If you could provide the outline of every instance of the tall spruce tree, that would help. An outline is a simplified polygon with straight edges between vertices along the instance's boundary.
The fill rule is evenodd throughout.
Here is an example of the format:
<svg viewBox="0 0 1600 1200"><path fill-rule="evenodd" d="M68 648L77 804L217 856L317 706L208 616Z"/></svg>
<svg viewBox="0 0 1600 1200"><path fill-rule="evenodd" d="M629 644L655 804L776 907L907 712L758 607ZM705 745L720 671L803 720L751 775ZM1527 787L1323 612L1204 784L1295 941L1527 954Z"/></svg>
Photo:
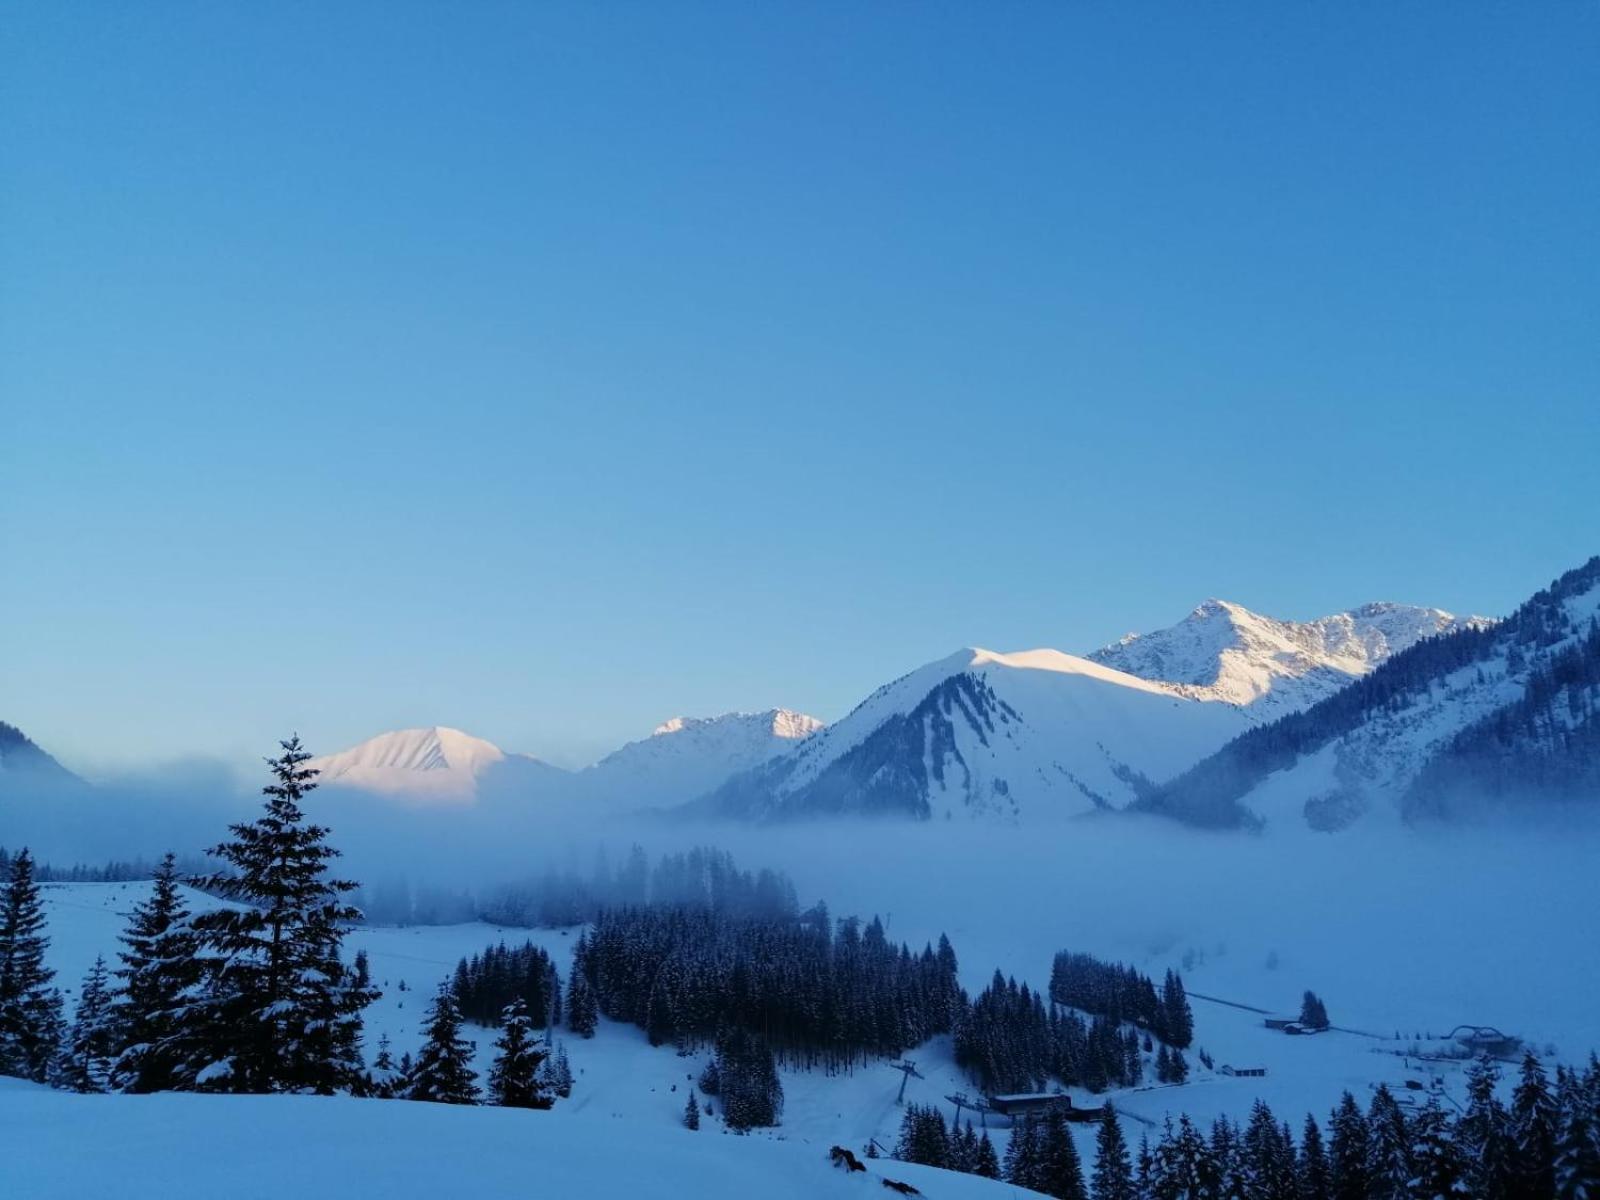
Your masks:
<svg viewBox="0 0 1600 1200"><path fill-rule="evenodd" d="M693 1088L688 1088L687 1097L683 1117L683 1123L688 1130L698 1130L700 1126L700 1113L698 1103Z"/></svg>
<svg viewBox="0 0 1600 1200"><path fill-rule="evenodd" d="M1511 1160L1512 1190L1518 1200L1549 1200L1554 1194L1554 1164L1558 1114L1554 1096L1545 1073L1538 1059L1531 1051L1526 1051L1522 1062L1510 1112Z"/></svg>
<svg viewBox="0 0 1600 1200"><path fill-rule="evenodd" d="M8 879L0 893L0 1073L46 1083L59 1049L62 1033L62 1001L59 991L52 986L54 972L44 964L49 941L44 932L45 918L31 852L24 847L10 862Z"/></svg>
<svg viewBox="0 0 1600 1200"><path fill-rule="evenodd" d="M1380 1084L1375 1092L1368 1111L1369 1143L1369 1195L1372 1200L1406 1200L1415 1171L1412 1155L1411 1133L1403 1111L1386 1085Z"/></svg>
<svg viewBox="0 0 1600 1200"><path fill-rule="evenodd" d="M185 1084L194 1047L178 1037L192 989L199 979L195 936L181 891L174 856L169 852L156 870L150 895L133 908L127 929L121 936L120 966L115 973L120 985L115 995L118 1052L111 1073L111 1086L117 1090L144 1093L173 1089Z"/></svg>
<svg viewBox="0 0 1600 1200"><path fill-rule="evenodd" d="M471 1067L473 1045L460 1036L462 1022L451 985L447 982L441 986L430 1007L425 1026L425 1042L409 1075L410 1087L408 1098L412 1100L451 1104L478 1104L477 1074Z"/></svg>
<svg viewBox="0 0 1600 1200"><path fill-rule="evenodd" d="M1092 1193L1095 1200L1137 1200L1132 1165L1124 1136L1112 1105L1107 1102L1096 1136L1096 1153L1092 1179Z"/></svg>
<svg viewBox="0 0 1600 1200"><path fill-rule="evenodd" d="M1464 1170L1449 1118L1436 1098L1431 1098L1410 1122L1412 1175L1408 1195L1418 1200L1449 1200L1466 1194L1463 1179Z"/></svg>
<svg viewBox="0 0 1600 1200"><path fill-rule="evenodd" d="M1041 1144L1039 1190L1059 1200L1087 1200L1088 1196L1079 1155L1071 1129L1061 1109L1053 1109L1044 1120Z"/></svg>
<svg viewBox="0 0 1600 1200"><path fill-rule="evenodd" d="M103 956L98 956L82 982L73 1018L57 1068L55 1082L57 1086L80 1093L102 1093L108 1091L115 1041L114 1015L109 977Z"/></svg>
<svg viewBox="0 0 1600 1200"><path fill-rule="evenodd" d="M504 1008L501 1020L501 1033L495 1044L497 1052L489 1075L489 1092L493 1103L505 1107L549 1109L554 1101L543 1086L542 1069L548 1051L534 1040L532 1021L528 1015L524 1001L519 998Z"/></svg>
<svg viewBox="0 0 1600 1200"><path fill-rule="evenodd" d="M1307 1114L1303 1130L1298 1159L1299 1200L1332 1200L1332 1190L1330 1168L1320 1128L1313 1115Z"/></svg>
<svg viewBox="0 0 1600 1200"><path fill-rule="evenodd" d="M1353 1095L1345 1092L1331 1119L1330 1160L1331 1187L1334 1200L1368 1200L1370 1193L1370 1137L1367 1122Z"/></svg>
<svg viewBox="0 0 1600 1200"><path fill-rule="evenodd" d="M1162 989L1161 1011L1166 1039L1173 1046L1180 1050L1189 1047L1193 1038L1193 1020L1192 1013L1181 978L1177 973L1169 969L1166 974Z"/></svg>
<svg viewBox="0 0 1600 1200"><path fill-rule="evenodd" d="M593 1037L598 1023L598 1011L597 1000L586 970L578 965L584 962L585 950L583 939L581 937L579 946L575 948L574 965L569 979L566 1010L568 1026L573 1033L585 1039Z"/></svg>
<svg viewBox="0 0 1600 1200"><path fill-rule="evenodd" d="M980 1134L974 1155L973 1173L985 1178L997 1180L1001 1178L1001 1164L986 1128Z"/></svg>
<svg viewBox="0 0 1600 1200"><path fill-rule="evenodd" d="M328 875L328 866L339 852L327 843L327 828L307 822L301 804L315 786L316 771L304 765L311 756L293 736L281 743L282 755L267 762L274 781L265 788L265 814L255 821L231 826L232 839L209 850L232 869L206 878L205 886L242 906L212 910L193 919L206 978L204 999L186 1018L199 1046L195 1083L206 1090L237 1092L311 1092L329 1094L358 1085L362 1067L351 1055L359 1040L360 1011L377 996L339 961L345 925L361 915L343 899L357 885Z"/></svg>
<svg viewBox="0 0 1600 1200"><path fill-rule="evenodd" d="M1466 1181L1469 1192L1478 1200L1509 1200L1512 1162L1508 1113L1495 1094L1500 1076L1499 1066L1485 1056L1470 1068L1467 1075L1468 1106L1457 1125L1457 1134L1466 1167Z"/></svg>
<svg viewBox="0 0 1600 1200"><path fill-rule="evenodd" d="M1594 1067L1592 1058L1590 1070L1582 1078L1575 1069L1558 1068L1556 1090L1559 1116L1555 1149L1554 1181L1558 1200L1600 1200L1600 1068Z"/></svg>

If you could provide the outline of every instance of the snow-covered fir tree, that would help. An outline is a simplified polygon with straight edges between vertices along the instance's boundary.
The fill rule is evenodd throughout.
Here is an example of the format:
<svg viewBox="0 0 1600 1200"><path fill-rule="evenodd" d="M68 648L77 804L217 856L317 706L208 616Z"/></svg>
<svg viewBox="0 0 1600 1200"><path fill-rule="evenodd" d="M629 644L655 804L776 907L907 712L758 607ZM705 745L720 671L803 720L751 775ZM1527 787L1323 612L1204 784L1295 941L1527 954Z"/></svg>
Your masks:
<svg viewBox="0 0 1600 1200"><path fill-rule="evenodd" d="M53 1082L59 1087L82 1093L102 1093L109 1090L116 1039L115 1014L109 974L103 957L98 955L81 984L73 1018L65 1040Z"/></svg>
<svg viewBox="0 0 1600 1200"><path fill-rule="evenodd" d="M1096 1150L1092 1181L1092 1189L1095 1200L1137 1200L1133 1170L1126 1143L1113 1107L1107 1103L1096 1136Z"/></svg>
<svg viewBox="0 0 1600 1200"><path fill-rule="evenodd" d="M121 935L120 967L114 972L120 985L114 994L118 1053L112 1067L111 1084L115 1089L142 1093L172 1089L184 1083L187 1065L196 1048L177 1037L182 1026L181 1017L191 999L190 990L199 979L195 937L180 888L174 856L168 852L155 872L150 895L133 908L126 931Z"/></svg>
<svg viewBox="0 0 1600 1200"><path fill-rule="evenodd" d="M1536 1055L1527 1050L1520 1067L1518 1083L1514 1092L1510 1113L1511 1164L1512 1186L1519 1197L1548 1198L1554 1194L1554 1165L1558 1115L1555 1099L1546 1074Z"/></svg>
<svg viewBox="0 0 1600 1200"><path fill-rule="evenodd" d="M44 964L48 946L43 908L31 853L25 847L10 861L8 878L0 892L0 1075L18 1076L38 1082L46 1082L59 1050L62 1033L62 998L53 984L54 972Z"/></svg>
<svg viewBox="0 0 1600 1200"><path fill-rule="evenodd" d="M460 1036L462 1022L451 986L448 982L441 986L430 1006L425 1025L425 1042L409 1074L410 1084L407 1099L452 1104L476 1104L479 1100L476 1074L471 1065L473 1045Z"/></svg>
<svg viewBox="0 0 1600 1200"><path fill-rule="evenodd" d="M700 1126L700 1114L698 1102L691 1087L688 1092L683 1118L683 1123L688 1130L698 1130Z"/></svg>
<svg viewBox="0 0 1600 1200"><path fill-rule="evenodd" d="M501 1019L501 1032L495 1044L496 1052L488 1080L488 1089L492 1103L505 1107L547 1109L552 1106L553 1099L544 1086L542 1070L548 1051L535 1040L532 1021L528 1015L525 1003L520 998L505 1007Z"/></svg>
<svg viewBox="0 0 1600 1200"><path fill-rule="evenodd" d="M358 1085L363 1067L355 1055L362 1009L376 997L339 960L345 926L361 915L343 899L357 885L328 875L329 863L340 853L328 844L326 828L307 822L301 804L315 785L316 771L304 765L310 757L295 737L281 743L282 755L267 761L274 781L265 788L265 813L255 821L231 826L233 837L208 852L232 868L204 880L206 887L241 905L207 912L193 919L204 978L201 998L185 1012L185 1031L196 1042L194 1084L207 1090L238 1092L311 1092L329 1094Z"/></svg>
<svg viewBox="0 0 1600 1200"><path fill-rule="evenodd" d="M568 984L566 1012L569 1029L578 1036L586 1039L594 1036L598 1021L598 1007L593 987L586 972L574 966ZM587 947L585 939L581 937L574 951L575 963L585 962L587 954Z"/></svg>

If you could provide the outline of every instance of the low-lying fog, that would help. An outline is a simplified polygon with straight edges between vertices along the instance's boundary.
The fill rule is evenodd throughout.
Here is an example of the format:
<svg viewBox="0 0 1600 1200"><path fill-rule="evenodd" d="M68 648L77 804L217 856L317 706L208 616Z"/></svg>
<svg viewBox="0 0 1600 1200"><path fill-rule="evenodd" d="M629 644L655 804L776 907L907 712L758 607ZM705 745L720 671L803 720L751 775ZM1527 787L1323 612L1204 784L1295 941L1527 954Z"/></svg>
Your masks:
<svg viewBox="0 0 1600 1200"><path fill-rule="evenodd" d="M383 799L327 788L313 794L307 808L346 853L341 868L373 894L398 884L486 897L498 886L559 869L586 876L601 849L617 864L636 841L653 856L703 843L731 851L742 868L776 867L793 877L803 906L824 899L835 916L881 914L894 938L919 944L946 931L957 948L968 988L981 986L996 967L1038 986L1046 981L1052 953L1067 947L1133 962L1147 970L1182 969L1191 989L1267 1008L1294 1010L1305 987L1324 995L1336 1023L1381 1033L1446 1032L1459 1023L1491 1024L1578 1056L1600 1043L1600 827L1594 824L1484 829L1359 828L1330 836L1275 829L1261 835L1202 834L1151 819L1101 818L1036 828L854 823L756 828L683 824L661 817L601 822L506 799L464 807L405 809ZM32 844L39 858L57 866L154 856L169 847L189 855L222 838L227 822L251 814L255 799L201 774L180 785L121 786L55 803L0 801L0 846Z"/></svg>

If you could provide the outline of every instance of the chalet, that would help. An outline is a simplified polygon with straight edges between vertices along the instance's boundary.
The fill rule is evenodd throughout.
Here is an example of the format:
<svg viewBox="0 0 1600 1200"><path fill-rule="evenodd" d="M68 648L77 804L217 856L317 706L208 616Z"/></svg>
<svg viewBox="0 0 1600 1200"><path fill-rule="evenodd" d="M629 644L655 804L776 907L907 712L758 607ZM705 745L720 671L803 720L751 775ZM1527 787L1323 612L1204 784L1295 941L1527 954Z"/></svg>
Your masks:
<svg viewBox="0 0 1600 1200"><path fill-rule="evenodd" d="M1221 1074L1232 1077L1265 1077L1268 1071L1263 1067L1235 1067L1225 1064L1218 1069Z"/></svg>
<svg viewBox="0 0 1600 1200"><path fill-rule="evenodd" d="M1023 1093L988 1096L987 1102L991 1110L1014 1119L1025 1117L1044 1116L1056 1111L1068 1111L1074 1108L1070 1096L1060 1093Z"/></svg>
<svg viewBox="0 0 1600 1200"><path fill-rule="evenodd" d="M1292 1025L1299 1024L1295 1018L1283 1017L1267 1017L1264 1021L1264 1026L1269 1029L1280 1031L1285 1031Z"/></svg>

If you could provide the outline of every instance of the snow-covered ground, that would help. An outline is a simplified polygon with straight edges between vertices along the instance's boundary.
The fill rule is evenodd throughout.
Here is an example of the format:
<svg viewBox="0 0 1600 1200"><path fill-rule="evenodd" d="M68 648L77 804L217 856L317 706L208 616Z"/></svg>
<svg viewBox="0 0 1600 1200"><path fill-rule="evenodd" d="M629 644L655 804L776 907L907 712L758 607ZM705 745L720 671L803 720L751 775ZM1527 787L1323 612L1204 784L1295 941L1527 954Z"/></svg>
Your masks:
<svg viewBox="0 0 1600 1200"><path fill-rule="evenodd" d="M1068 947L1128 961L1158 976L1169 965L1182 970L1192 992L1292 1015L1306 986L1324 995L1339 1031L1298 1039L1264 1028L1263 1014L1195 997L1196 1041L1220 1067L1265 1068L1265 1077L1236 1078L1194 1067L1190 1084L1112 1093L1132 1138L1170 1114L1243 1117L1258 1096L1289 1120L1327 1112L1346 1088L1364 1097L1377 1082L1441 1081L1447 1095L1461 1098L1459 1067L1402 1057L1414 1034L1444 1034L1462 1022L1496 1025L1573 1060L1600 1044L1600 1017L1590 1001L1600 987L1600 955L1592 931L1600 900L1593 840L1525 836L1381 839L1373 835L1296 839L1153 835L1125 824L1089 824L1048 845L1011 830L981 844L923 834L815 840L795 834L765 843L769 861L794 872L804 902L826 897L835 915L881 913L892 937L918 944L947 930L956 945L968 990L981 988L996 967L1038 987L1046 983L1052 953ZM769 1169L805 1181L830 1145L893 1144L899 1126L898 1073L876 1063L844 1075L785 1070L785 1123L778 1129L735 1140L711 1120L695 1135L679 1127L686 1091L705 1060L650 1046L639 1029L603 1021L595 1039L564 1038L577 1082L552 1124L535 1117L479 1112L430 1118L392 1111L423 1106L345 1101L354 1136L410 1142L412 1122L441 1121L457 1162L482 1160L490 1188L527 1138L507 1122L562 1129L561 1146L660 1144L658 1171L721 1171L723 1147L736 1147L724 1177L746 1185ZM368 1011L368 1049L386 1032L397 1053L416 1049L427 1000L460 959L500 939L544 945L566 974L578 930L527 930L474 924L360 929L349 938L349 950L366 949L383 998ZM147 884L47 886L52 961L64 985L75 986L96 953L114 954L123 917ZM82 1100L35 1093L0 1099L8 1117L40 1104L66 1121L74 1103L133 1138L166 1100ZM911 1052L925 1078L911 1080L906 1099L926 1103L974 1089L954 1066L946 1038ZM258 1117L247 1107L218 1110L218 1146ZM480 1069L487 1069L493 1035L478 1031ZM285 1124L318 1124L285 1101ZM968 1195L941 1179L929 1195ZM1090 1129L1080 1126L1080 1149L1091 1157ZM0 1142L20 1127L0 1118ZM762 1154L793 1154L792 1169ZM835 1183L794 1193L826 1196ZM1002 1121L993 1136L1002 1153L1006 1135ZM359 1171L364 1153L336 1171ZM237 1103L173 1098L171 1104ZM1343 882L1360 865L1360 887ZM787 1148L746 1149L776 1140ZM406 1178L434 1179L423 1167Z"/></svg>
<svg viewBox="0 0 1600 1200"><path fill-rule="evenodd" d="M74 1095L0 1078L0 1194L33 1200L113 1195L120 1200L168 1200L176 1196L226 1196L239 1200L275 1200L280 1197L383 1197L393 1200L626 1197L630 1200L748 1200L818 1200L883 1197L882 1176L909 1182L933 1200L1001 1200L1024 1192L970 1176L894 1162L868 1163L869 1173L850 1176L830 1166L825 1148L607 1119L576 1110L545 1113L339 1098L165 1095L143 1097Z"/></svg>

